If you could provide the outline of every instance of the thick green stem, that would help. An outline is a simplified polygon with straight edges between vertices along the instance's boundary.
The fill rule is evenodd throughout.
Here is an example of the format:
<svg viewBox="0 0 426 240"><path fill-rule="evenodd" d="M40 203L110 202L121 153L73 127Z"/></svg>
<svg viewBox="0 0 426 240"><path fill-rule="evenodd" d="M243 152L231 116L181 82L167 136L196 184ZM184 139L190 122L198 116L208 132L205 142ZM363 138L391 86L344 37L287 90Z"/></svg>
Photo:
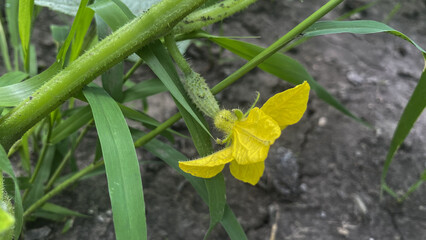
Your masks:
<svg viewBox="0 0 426 240"><path fill-rule="evenodd" d="M266 59L275 53L301 34L305 30L325 15L332 10L344 0L331 0L319 9L295 27L282 37L252 59L243 66L214 87L212 89L212 93L215 94L221 91L233 83L261 63Z"/></svg>
<svg viewBox="0 0 426 240"><path fill-rule="evenodd" d="M73 62L65 69L60 72L45 84L31 96L20 104L0 120L0 143L7 150L31 127L69 98L78 92L96 77L154 39L156 39L170 32L173 27L188 14L205 2L205 0L163 0L149 10L144 14L125 25L106 38Z"/></svg>

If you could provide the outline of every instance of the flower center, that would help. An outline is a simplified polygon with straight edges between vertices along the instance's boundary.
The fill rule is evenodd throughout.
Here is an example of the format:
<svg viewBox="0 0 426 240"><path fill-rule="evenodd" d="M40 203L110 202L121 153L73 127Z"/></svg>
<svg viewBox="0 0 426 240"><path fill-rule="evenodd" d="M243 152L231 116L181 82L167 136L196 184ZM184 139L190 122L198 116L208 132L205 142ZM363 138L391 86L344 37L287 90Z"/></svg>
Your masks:
<svg viewBox="0 0 426 240"><path fill-rule="evenodd" d="M214 123L217 129L218 129L222 131L227 135L231 133L234 125L238 118L234 113L228 110L224 109L222 110L220 110L214 117Z"/></svg>

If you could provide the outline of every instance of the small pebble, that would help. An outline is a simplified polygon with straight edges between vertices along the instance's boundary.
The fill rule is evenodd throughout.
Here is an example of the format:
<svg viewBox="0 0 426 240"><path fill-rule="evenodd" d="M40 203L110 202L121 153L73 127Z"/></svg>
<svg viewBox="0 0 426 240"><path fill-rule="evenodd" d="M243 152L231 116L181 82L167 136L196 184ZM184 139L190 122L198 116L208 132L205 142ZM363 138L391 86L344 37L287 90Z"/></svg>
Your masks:
<svg viewBox="0 0 426 240"><path fill-rule="evenodd" d="M324 127L327 123L327 118L325 117L320 117L318 121L318 125L321 127Z"/></svg>

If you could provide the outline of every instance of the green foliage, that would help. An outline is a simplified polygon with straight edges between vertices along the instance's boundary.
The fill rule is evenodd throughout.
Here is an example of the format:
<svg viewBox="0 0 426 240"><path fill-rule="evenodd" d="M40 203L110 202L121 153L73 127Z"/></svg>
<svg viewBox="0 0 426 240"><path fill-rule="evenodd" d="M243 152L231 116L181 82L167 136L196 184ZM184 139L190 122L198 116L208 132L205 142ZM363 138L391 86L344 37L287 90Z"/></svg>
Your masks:
<svg viewBox="0 0 426 240"><path fill-rule="evenodd" d="M7 73L0 77L0 172L9 175L10 186L8 194L13 197L14 215L0 207L0 240L2 232L13 229L16 239L20 235L24 220L39 218L65 222L64 231L72 227L73 218L86 216L72 210L49 202L51 198L82 179L106 173L113 214L116 239L147 239L145 207L140 168L135 147L142 147L163 161L186 179L209 207L210 222L205 235L206 239L219 222L232 240L248 239L243 229L227 202L224 178L221 173L210 179L200 179L186 173L179 168L178 161L184 161L188 158L169 144L156 138L160 134L173 143L175 138L187 136L169 128L182 117L200 157L213 153L212 138L207 121L188 96L171 56L184 73L191 69L177 50L175 40L208 38L212 42L249 61L210 90L215 95L257 67L292 84L299 84L307 80L320 99L356 121L368 125L337 100L309 74L301 63L280 52L297 37L303 41L315 36L340 33L367 34L386 32L404 39L413 45L426 57L426 51L407 36L383 23L372 21L318 21L343 0L331 0L267 48L225 37L214 36L200 30L204 26L217 22L234 13L242 10L255 1L249 0L204 1L200 0L164 0L157 4L158 0L145 1L117 0L50 0L6 0L7 32L4 22L0 22L0 47ZM31 33L35 14L34 4L75 16L72 26L51 26L53 38L58 48L56 62L38 75L35 48L31 43ZM426 180L425 170L418 181L412 185L402 197L395 193L386 183L387 172L392 162L393 157L426 106L426 73L423 73L398 123L386 159L381 179L382 189L402 201ZM146 106L146 98L167 91L174 99L178 112L161 124L142 109L123 104L133 101L142 101ZM96 152L93 162L81 170L77 166L73 153L94 123L98 136ZM9 151L9 156L19 151L24 174L19 185L5 150ZM142 64L150 68L157 77L142 81L132 79L132 74ZM126 74L124 60L132 54L141 57ZM135 121L144 126L147 133L134 129L129 129L126 119ZM35 168L32 173L30 150L37 156ZM102 74L102 87L90 82ZM70 175L61 173L68 163L71 169ZM374 5L376 1L355 10L360 11ZM0 181L0 202L4 199L2 185ZM12 50L14 63L10 63L9 46ZM76 99L82 100L77 107ZM175 61L178 54L182 59Z"/></svg>
<svg viewBox="0 0 426 240"><path fill-rule="evenodd" d="M115 230L117 239L147 239L145 212L145 208L141 178L137 156L129 130L125 120L116 102L101 88L94 86L89 86L83 91L91 107L102 149L102 153L104 157L109 192L113 213Z"/></svg>

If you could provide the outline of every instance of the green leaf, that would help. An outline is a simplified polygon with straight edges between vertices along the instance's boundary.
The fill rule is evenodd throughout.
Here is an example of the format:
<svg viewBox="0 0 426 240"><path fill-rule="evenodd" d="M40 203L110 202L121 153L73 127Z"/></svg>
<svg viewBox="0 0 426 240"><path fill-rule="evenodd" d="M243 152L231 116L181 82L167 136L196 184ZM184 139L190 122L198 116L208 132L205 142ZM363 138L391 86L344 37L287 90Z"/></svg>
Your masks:
<svg viewBox="0 0 426 240"><path fill-rule="evenodd" d="M81 108L68 118L63 121L54 128L51 135L50 142L51 144L55 144L66 138L86 124L92 119L92 114L91 110L89 106L86 106Z"/></svg>
<svg viewBox="0 0 426 240"><path fill-rule="evenodd" d="M34 4L34 0L19 0L19 11L18 18L19 30L19 34L21 41L22 49L24 57L24 65L27 72L29 70L30 54L30 48L29 50L30 42L31 32L33 13Z"/></svg>
<svg viewBox="0 0 426 240"><path fill-rule="evenodd" d="M52 203L45 203L41 208L41 210L48 212L54 213L59 215L66 216L84 217L88 217L88 216L75 211L69 209Z"/></svg>
<svg viewBox="0 0 426 240"><path fill-rule="evenodd" d="M402 33L394 29L383 23L370 20L359 20L355 21L326 21L316 22L305 31L304 34L305 37L310 37L323 35L330 34L343 33L366 34L386 32L399 37L411 43L417 48L424 54L426 54L425 50L422 48L408 37Z"/></svg>
<svg viewBox="0 0 426 240"><path fill-rule="evenodd" d="M43 159L42 159L38 161L42 161L40 169L34 181L30 187L27 195L24 194L24 199L23 204L25 209L26 209L38 200L43 197L44 193L44 184L48 179L50 175L52 166L52 163L55 157L56 146L52 145L51 145L47 147L47 149L46 154L45 154Z"/></svg>
<svg viewBox="0 0 426 240"><path fill-rule="evenodd" d="M35 0L35 3L38 5L51 8L53 10L61 12L70 15L75 16L79 5L80 0ZM148 10L153 4L157 3L162 0L145 0L141 1L129 0L122 0L122 1L135 15L139 15Z"/></svg>
<svg viewBox="0 0 426 240"><path fill-rule="evenodd" d="M258 65L259 68L280 78L292 84L300 84L306 80L310 85L311 89L317 93L318 97L348 116L362 123L367 124L348 110L336 99L316 81L312 77L302 65L297 61L281 53L276 53L265 60L262 64ZM232 39L217 37L211 37L210 40L225 48L243 58L249 60L253 58L265 49L264 48L248 43Z"/></svg>
<svg viewBox="0 0 426 240"><path fill-rule="evenodd" d="M30 136L30 132L32 131L28 131L22 136L21 141L21 146L19 150L20 157L22 166L25 171L26 171L29 175L31 170L30 157L30 151L28 141Z"/></svg>
<svg viewBox="0 0 426 240"><path fill-rule="evenodd" d="M37 59L35 47L33 44L30 44L29 64L29 70L28 72L30 76L34 76L36 75L38 70Z"/></svg>
<svg viewBox="0 0 426 240"><path fill-rule="evenodd" d="M57 57L57 59L61 64L63 67L66 61L67 53L72 41L73 41L77 31L80 31L81 24L85 25L83 27L87 26L88 17L89 17L91 13L93 18L93 11L90 9L86 7L89 0L81 0L77 13L72 26L71 27L70 31L64 43L59 51ZM84 33L86 32L85 30Z"/></svg>
<svg viewBox="0 0 426 240"><path fill-rule="evenodd" d="M70 62L74 61L80 54L84 41L84 39L92 21L94 15L94 11L88 7L84 7L82 11L81 18L79 15L79 18L76 17L77 22L75 22L76 26L78 26L78 27L75 33L74 42L73 40L70 56Z"/></svg>
<svg viewBox="0 0 426 240"><path fill-rule="evenodd" d="M210 215L210 225L208 230L205 236L205 240L209 235L214 228L223 218L225 209L226 201L226 191L224 179L223 174L219 174L214 177L209 179L205 179L206 188L208 193L208 203Z"/></svg>
<svg viewBox="0 0 426 240"><path fill-rule="evenodd" d="M11 65L8 47L6 36L3 26L2 20L0 18L0 51L2 54L3 61L7 71L9 72L12 71L12 65Z"/></svg>
<svg viewBox="0 0 426 240"><path fill-rule="evenodd" d="M426 71L423 72L417 85L402 114L395 131L388 151L383 169L381 178L382 190L385 190L386 182L386 178L388 171L393 159L394 155L409 133L413 126L416 121L426 107Z"/></svg>
<svg viewBox="0 0 426 240"><path fill-rule="evenodd" d="M102 85L109 95L113 97L116 101L121 102L123 98L123 93L122 89L123 85L123 80L124 72L123 74L124 68L123 62L120 62L102 74Z"/></svg>
<svg viewBox="0 0 426 240"><path fill-rule="evenodd" d="M110 28L114 31L121 27L123 25L128 22L135 17L132 13L122 2L113 0L99 0L89 6L89 7L95 11L97 15L99 15L102 19L102 20L106 22Z"/></svg>
<svg viewBox="0 0 426 240"><path fill-rule="evenodd" d="M6 16L7 23L10 37L10 40L9 38L11 44L15 49L19 47L19 29L18 25L19 5L19 1L13 0L6 0L5 8Z"/></svg>
<svg viewBox="0 0 426 240"><path fill-rule="evenodd" d="M0 147L0 170L6 173L12 178L14 183L15 195L13 199L14 200L15 222L14 236L19 236L21 232L22 228L23 220L23 209L21 196L19 188L18 181L15 176L12 166L8 158L7 157L6 153L1 144Z"/></svg>
<svg viewBox="0 0 426 240"><path fill-rule="evenodd" d="M123 103L129 102L130 101L142 99L159 93L167 91L167 89L162 82L158 79L149 79L151 80L146 80L139 83L124 91Z"/></svg>
<svg viewBox="0 0 426 240"><path fill-rule="evenodd" d="M28 76L28 74L23 72L17 71L13 71L15 72L9 72L5 74L0 77L0 87L2 87L18 83L27 78Z"/></svg>
<svg viewBox="0 0 426 240"><path fill-rule="evenodd" d="M70 30L70 27L66 25L52 25L51 24L50 29L52 33L52 37L55 42L59 48L58 49L62 46L66 39Z"/></svg>
<svg viewBox="0 0 426 240"><path fill-rule="evenodd" d="M119 240L136 239L147 239L147 235L145 215L145 209L140 169L136 153L128 126L116 102L102 89L91 84L90 86L85 88L83 92L91 107L97 130L101 144L105 164L109 193L111 201L116 238Z"/></svg>
<svg viewBox="0 0 426 240"><path fill-rule="evenodd" d="M0 87L0 106L15 106L23 100L27 98L36 90L56 74L61 68L60 64L55 63L43 72L25 81L10 85L6 86Z"/></svg>

